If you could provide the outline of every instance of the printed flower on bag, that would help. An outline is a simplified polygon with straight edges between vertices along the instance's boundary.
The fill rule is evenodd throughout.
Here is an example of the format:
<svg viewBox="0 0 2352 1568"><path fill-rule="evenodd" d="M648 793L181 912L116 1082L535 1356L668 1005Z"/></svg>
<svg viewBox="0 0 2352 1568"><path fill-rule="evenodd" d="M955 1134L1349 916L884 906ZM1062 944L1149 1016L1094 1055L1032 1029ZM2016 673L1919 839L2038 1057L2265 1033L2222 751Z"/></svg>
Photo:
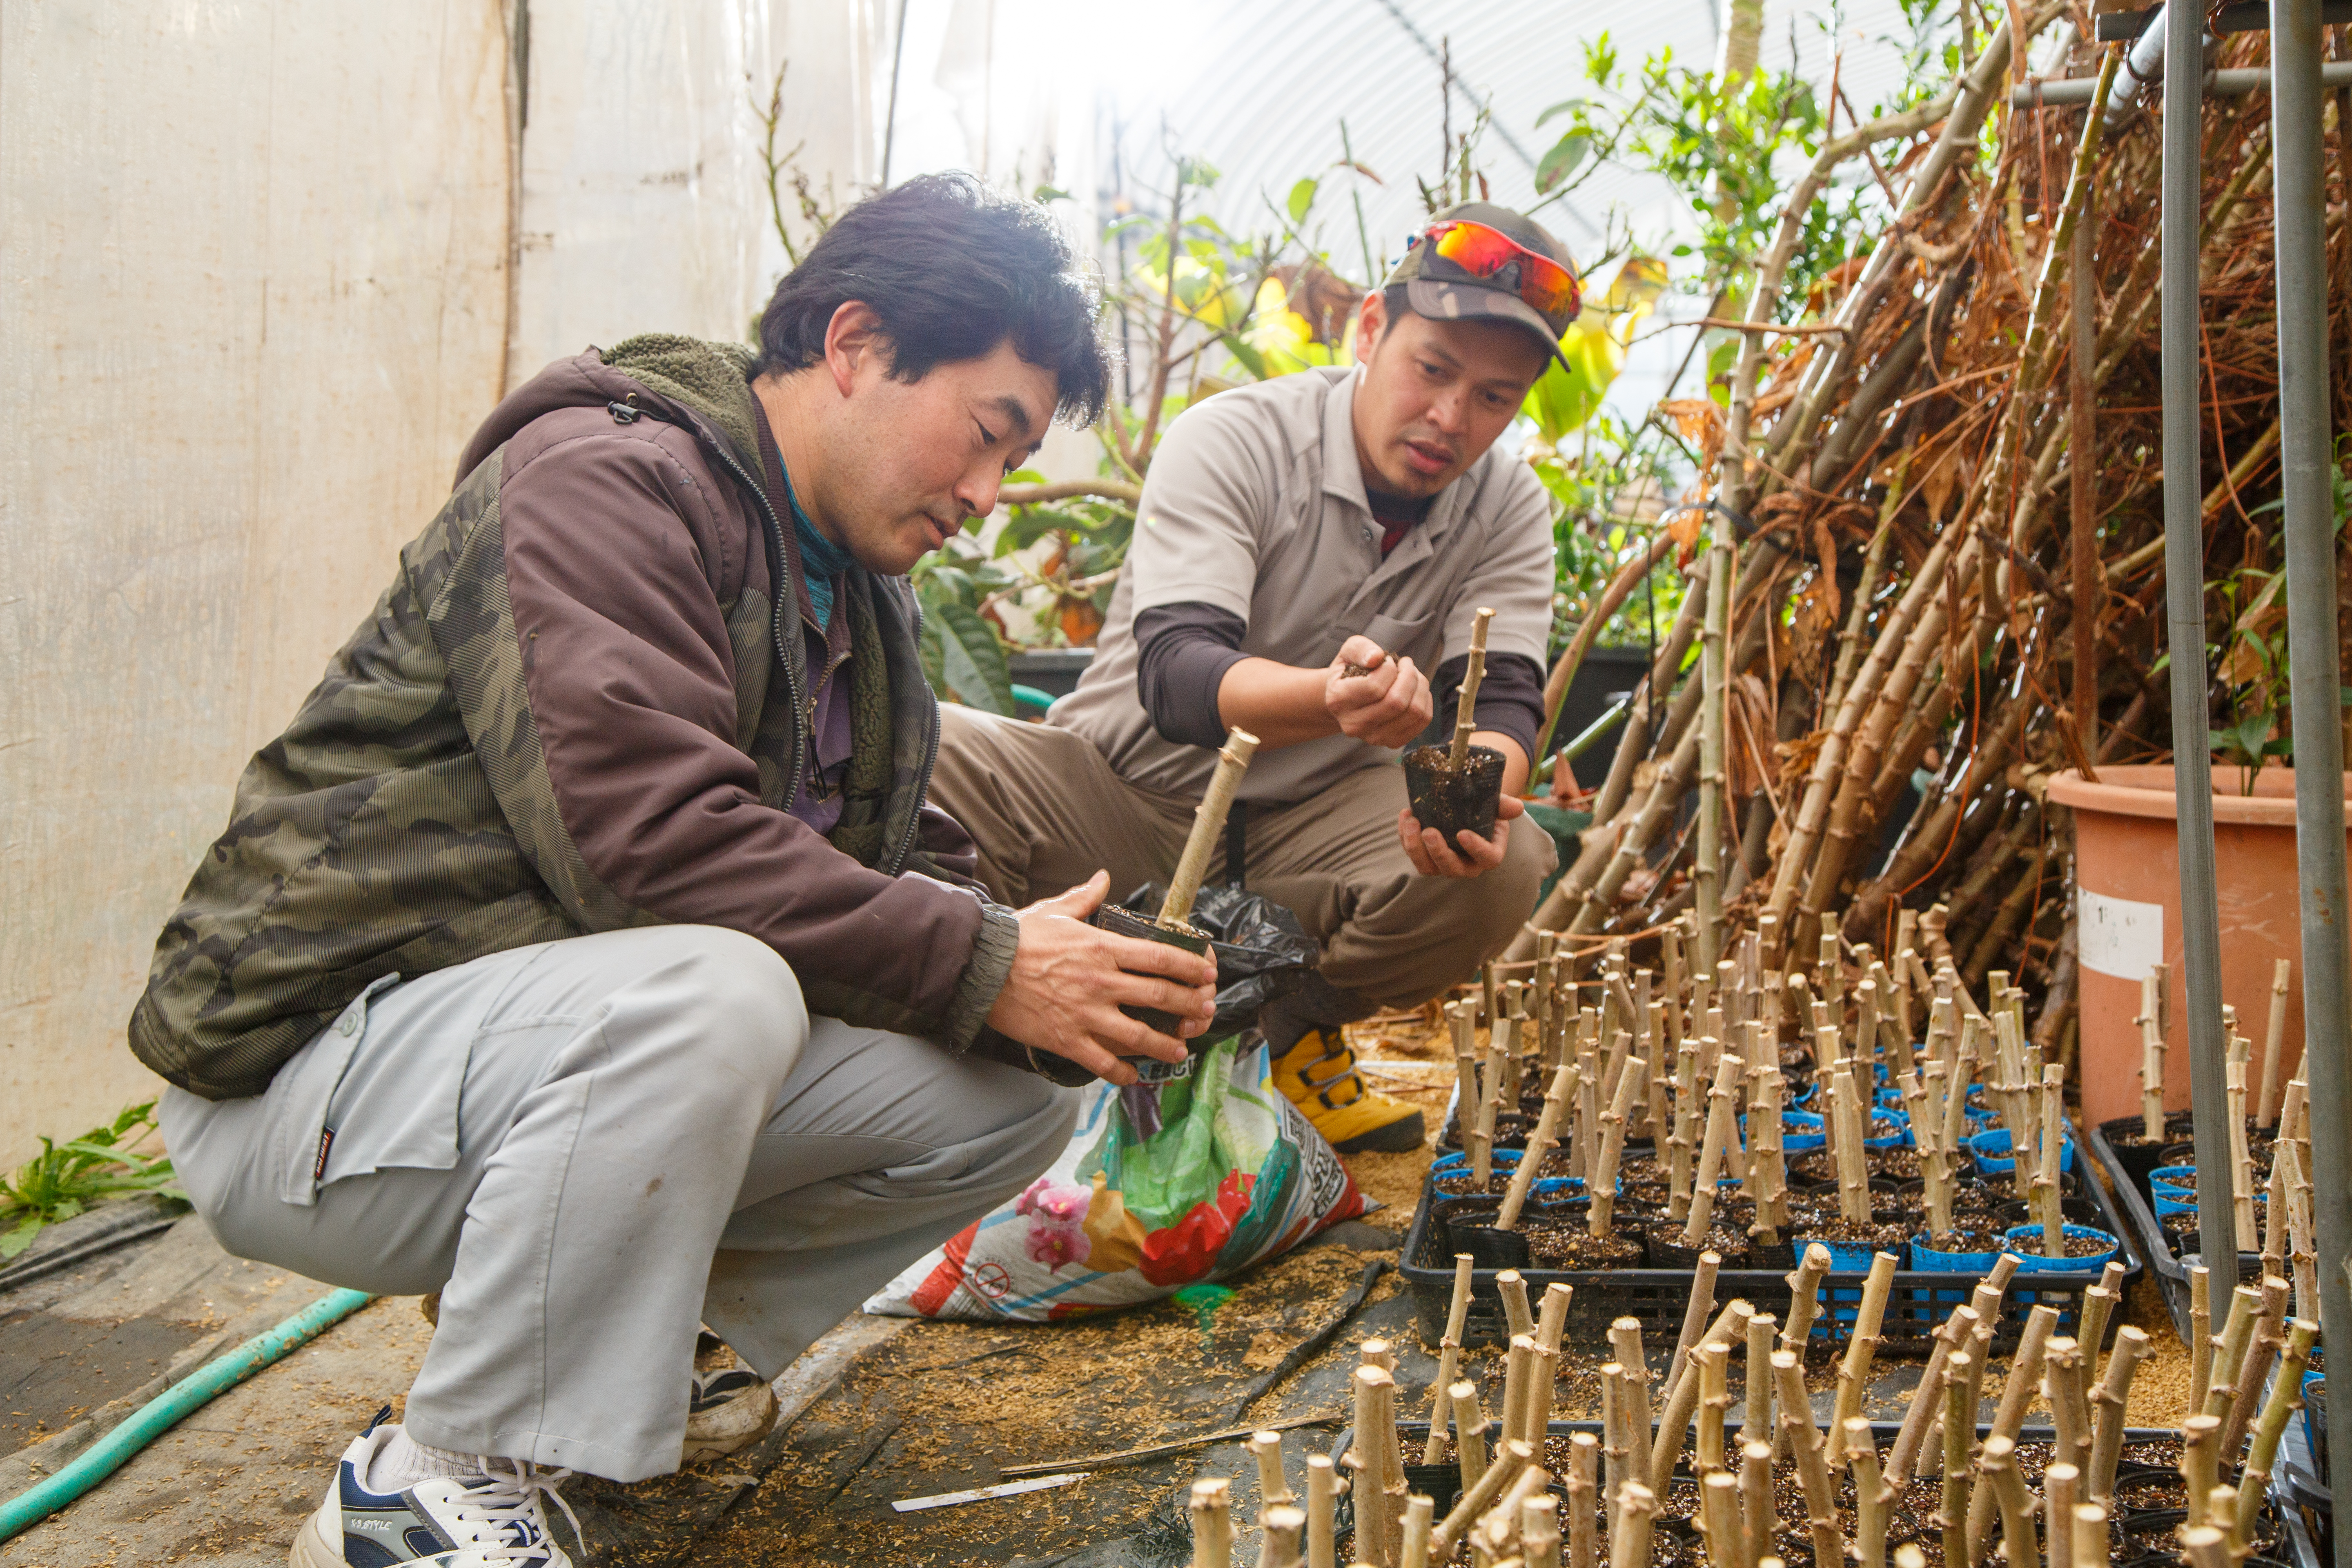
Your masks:
<svg viewBox="0 0 2352 1568"><path fill-rule="evenodd" d="M1083 1226L1093 1194L1089 1188L1055 1184L1043 1176L1024 1192L1015 1205L1015 1214L1027 1216L1031 1221L1024 1241L1026 1255L1032 1260L1054 1270L1086 1260L1091 1246Z"/></svg>

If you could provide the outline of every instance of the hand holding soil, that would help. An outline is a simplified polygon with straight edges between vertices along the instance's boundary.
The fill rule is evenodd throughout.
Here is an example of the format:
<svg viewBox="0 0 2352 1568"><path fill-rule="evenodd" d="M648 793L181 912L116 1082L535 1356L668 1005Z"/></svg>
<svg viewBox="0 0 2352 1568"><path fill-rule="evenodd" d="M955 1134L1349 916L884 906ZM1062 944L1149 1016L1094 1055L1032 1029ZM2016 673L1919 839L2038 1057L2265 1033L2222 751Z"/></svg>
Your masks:
<svg viewBox="0 0 2352 1568"><path fill-rule="evenodd" d="M1108 891L1108 873L1099 871L1084 885L1020 910L1021 935L1013 963L987 1021L1003 1033L1037 1049L1066 1058L1113 1084L1132 1084L1138 1074L1121 1058L1139 1054L1175 1064L1186 1058L1184 1044L1118 1011L1122 1003L1182 1017L1185 1038L1202 1033L1213 1015L1214 961L1179 948L1102 931L1086 922Z"/></svg>
<svg viewBox="0 0 2352 1568"><path fill-rule="evenodd" d="M1511 821L1524 814L1524 802L1507 794L1498 799L1492 837L1482 837L1466 830L1457 833L1455 845L1449 845L1439 830L1423 826L1409 808L1399 811L1398 825L1401 845L1420 874L1470 879L1501 865L1507 850Z"/></svg>
<svg viewBox="0 0 2352 1568"><path fill-rule="evenodd" d="M1427 727L1434 710L1428 679L1410 658L1393 658L1366 637L1353 636L1347 640L1326 677L1323 703L1343 733L1370 744L1398 750L1412 742Z"/></svg>

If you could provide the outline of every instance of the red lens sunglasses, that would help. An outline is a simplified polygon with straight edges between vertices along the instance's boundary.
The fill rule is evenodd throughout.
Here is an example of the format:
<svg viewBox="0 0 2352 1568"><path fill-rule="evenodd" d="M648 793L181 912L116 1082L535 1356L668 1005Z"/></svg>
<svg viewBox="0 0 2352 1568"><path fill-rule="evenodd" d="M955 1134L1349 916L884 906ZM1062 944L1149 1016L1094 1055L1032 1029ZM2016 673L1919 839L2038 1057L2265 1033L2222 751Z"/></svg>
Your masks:
<svg viewBox="0 0 2352 1568"><path fill-rule="evenodd" d="M1517 292L1523 301L1543 315L1573 317L1579 310L1581 293L1575 274L1551 257L1527 247L1502 232L1485 224L1457 219L1433 226L1423 237L1431 243L1435 254L1477 279L1493 278L1512 263L1519 263Z"/></svg>

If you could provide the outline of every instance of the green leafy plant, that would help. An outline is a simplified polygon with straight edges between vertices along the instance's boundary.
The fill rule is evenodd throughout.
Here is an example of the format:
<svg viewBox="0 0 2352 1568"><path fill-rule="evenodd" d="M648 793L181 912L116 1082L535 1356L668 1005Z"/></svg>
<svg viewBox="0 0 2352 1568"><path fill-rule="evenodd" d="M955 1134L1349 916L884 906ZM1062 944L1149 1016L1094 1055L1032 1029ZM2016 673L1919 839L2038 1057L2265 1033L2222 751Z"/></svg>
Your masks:
<svg viewBox="0 0 2352 1568"><path fill-rule="evenodd" d="M153 1100L126 1108L111 1124L96 1128L61 1145L44 1136L42 1152L18 1169L11 1179L0 1180L0 1224L14 1219L14 1226L0 1234L0 1259L15 1258L27 1247L44 1226L75 1216L103 1198L129 1193L152 1191L181 1199L169 1157L139 1153L133 1147L156 1129Z"/></svg>

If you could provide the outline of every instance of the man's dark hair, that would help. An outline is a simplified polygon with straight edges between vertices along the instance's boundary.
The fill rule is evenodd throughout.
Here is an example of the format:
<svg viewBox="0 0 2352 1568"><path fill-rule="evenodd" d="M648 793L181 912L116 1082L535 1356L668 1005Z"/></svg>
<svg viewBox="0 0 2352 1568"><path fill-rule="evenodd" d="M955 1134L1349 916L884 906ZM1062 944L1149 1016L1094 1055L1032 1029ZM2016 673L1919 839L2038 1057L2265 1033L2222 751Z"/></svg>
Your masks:
<svg viewBox="0 0 2352 1568"><path fill-rule="evenodd" d="M1097 326L1098 289L1080 269L1063 234L1041 206L991 191L967 174L922 175L847 209L779 285L761 321L758 374L793 373L821 361L830 321L842 304L857 300L874 310L889 342L890 374L896 380L916 382L938 364L985 356L1008 339L1021 359L1055 373L1059 416L1081 426L1100 416L1109 394L1110 358Z"/></svg>

